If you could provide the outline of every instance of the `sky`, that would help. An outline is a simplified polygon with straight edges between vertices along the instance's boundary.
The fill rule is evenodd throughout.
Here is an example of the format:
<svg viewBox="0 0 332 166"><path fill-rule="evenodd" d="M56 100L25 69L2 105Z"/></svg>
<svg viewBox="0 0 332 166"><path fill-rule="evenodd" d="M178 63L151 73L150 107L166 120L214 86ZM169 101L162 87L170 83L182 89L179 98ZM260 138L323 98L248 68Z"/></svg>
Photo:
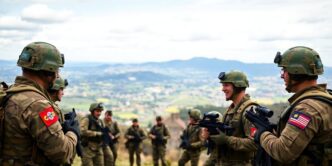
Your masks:
<svg viewBox="0 0 332 166"><path fill-rule="evenodd" d="M178 59L189 59L195 57L203 57L230 60L237 60L249 63L272 63L277 51L283 52L294 46L308 46L319 52L325 66L332 66L332 0L327 0L0 0L0 60L16 60L25 45L34 41L44 41L53 44L65 55L66 61L75 61L121 63L157 62Z"/></svg>

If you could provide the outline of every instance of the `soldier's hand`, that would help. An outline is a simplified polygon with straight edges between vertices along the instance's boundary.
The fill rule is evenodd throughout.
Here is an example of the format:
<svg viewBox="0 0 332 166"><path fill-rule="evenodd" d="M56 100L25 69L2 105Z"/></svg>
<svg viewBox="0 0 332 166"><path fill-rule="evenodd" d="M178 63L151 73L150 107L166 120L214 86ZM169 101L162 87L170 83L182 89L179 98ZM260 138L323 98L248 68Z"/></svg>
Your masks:
<svg viewBox="0 0 332 166"><path fill-rule="evenodd" d="M201 137L203 140L207 140L208 139L210 135L207 128L202 128L201 133Z"/></svg>
<svg viewBox="0 0 332 166"><path fill-rule="evenodd" d="M226 143L227 139L227 135L225 133L221 132L217 135L210 135L210 136L211 142L212 140L215 144L219 145L222 145Z"/></svg>
<svg viewBox="0 0 332 166"><path fill-rule="evenodd" d="M110 138L113 140L114 138L113 134L109 133Z"/></svg>
<svg viewBox="0 0 332 166"><path fill-rule="evenodd" d="M127 138L130 139L134 139L134 136L128 135Z"/></svg>
<svg viewBox="0 0 332 166"><path fill-rule="evenodd" d="M149 134L149 137L152 139L156 139L156 136L152 134Z"/></svg>

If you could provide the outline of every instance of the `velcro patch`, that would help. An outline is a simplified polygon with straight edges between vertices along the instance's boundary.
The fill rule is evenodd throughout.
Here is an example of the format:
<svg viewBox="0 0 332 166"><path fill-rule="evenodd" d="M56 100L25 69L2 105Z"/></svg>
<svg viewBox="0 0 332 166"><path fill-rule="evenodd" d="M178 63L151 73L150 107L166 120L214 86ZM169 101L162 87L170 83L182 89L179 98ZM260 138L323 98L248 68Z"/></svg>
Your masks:
<svg viewBox="0 0 332 166"><path fill-rule="evenodd" d="M45 108L41 113L40 111L39 115L44 123L46 123L44 124L48 127L58 121L58 117L56 113L54 112L53 107L49 106L51 107Z"/></svg>
<svg viewBox="0 0 332 166"><path fill-rule="evenodd" d="M258 129L254 127L250 127L250 137L254 138L254 136L257 130Z"/></svg>
<svg viewBox="0 0 332 166"><path fill-rule="evenodd" d="M294 126L303 130L306 128L309 123L311 119L311 117L303 113L298 111L294 111L294 112L291 116L288 121L288 123Z"/></svg>

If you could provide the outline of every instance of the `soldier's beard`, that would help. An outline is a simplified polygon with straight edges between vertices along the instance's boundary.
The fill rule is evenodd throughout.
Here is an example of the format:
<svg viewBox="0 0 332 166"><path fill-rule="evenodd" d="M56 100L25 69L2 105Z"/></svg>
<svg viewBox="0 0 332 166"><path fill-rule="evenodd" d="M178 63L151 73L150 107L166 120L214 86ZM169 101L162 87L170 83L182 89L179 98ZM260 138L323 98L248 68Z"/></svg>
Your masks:
<svg viewBox="0 0 332 166"><path fill-rule="evenodd" d="M293 93L294 92L293 88L300 83L299 81L295 81L290 78L289 77L286 88L284 89L289 93Z"/></svg>

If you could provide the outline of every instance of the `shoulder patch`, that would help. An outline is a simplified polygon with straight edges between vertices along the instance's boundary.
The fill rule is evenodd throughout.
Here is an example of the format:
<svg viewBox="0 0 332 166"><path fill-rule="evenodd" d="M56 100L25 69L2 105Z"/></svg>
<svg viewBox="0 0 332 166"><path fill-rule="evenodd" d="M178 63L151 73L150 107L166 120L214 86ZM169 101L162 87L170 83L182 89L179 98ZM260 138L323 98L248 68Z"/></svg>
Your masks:
<svg viewBox="0 0 332 166"><path fill-rule="evenodd" d="M300 129L304 130L307 126L311 120L311 117L303 113L298 111L294 111L288 120L288 124L290 124Z"/></svg>
<svg viewBox="0 0 332 166"><path fill-rule="evenodd" d="M256 134L257 128L253 127L250 127L250 137L253 138L254 138L255 134Z"/></svg>
<svg viewBox="0 0 332 166"><path fill-rule="evenodd" d="M58 117L54 111L52 106L51 106L47 108L46 108L38 114L46 126L48 127L58 121Z"/></svg>

